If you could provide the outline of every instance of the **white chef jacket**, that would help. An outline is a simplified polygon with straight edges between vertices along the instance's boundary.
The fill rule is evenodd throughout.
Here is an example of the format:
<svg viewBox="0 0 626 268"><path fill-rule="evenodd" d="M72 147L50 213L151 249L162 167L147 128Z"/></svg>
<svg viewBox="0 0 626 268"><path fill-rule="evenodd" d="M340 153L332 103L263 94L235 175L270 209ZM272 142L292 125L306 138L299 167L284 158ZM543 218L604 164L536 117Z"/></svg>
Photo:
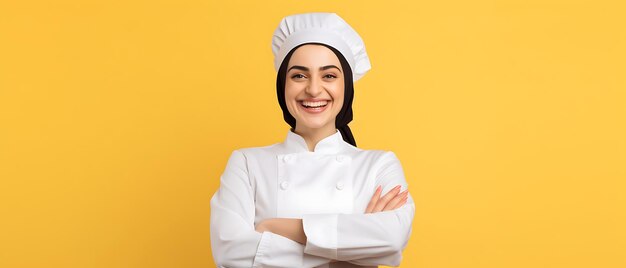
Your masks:
<svg viewBox="0 0 626 268"><path fill-rule="evenodd" d="M211 200L210 232L212 251L216 264L221 267L353 267L387 265L398 266L410 235L415 206L410 194L406 204L395 210L364 214L365 210L378 185L382 186L384 194L397 185L402 185L403 191L408 186L399 160L393 152L380 150L363 150L345 142L339 131L319 141L311 153L305 141L299 134L289 131L284 142L262 147L243 148L232 152L220 180L220 186ZM263 220L270 218L301 218L307 240L305 246L285 237L269 232L258 233L254 227Z"/></svg>

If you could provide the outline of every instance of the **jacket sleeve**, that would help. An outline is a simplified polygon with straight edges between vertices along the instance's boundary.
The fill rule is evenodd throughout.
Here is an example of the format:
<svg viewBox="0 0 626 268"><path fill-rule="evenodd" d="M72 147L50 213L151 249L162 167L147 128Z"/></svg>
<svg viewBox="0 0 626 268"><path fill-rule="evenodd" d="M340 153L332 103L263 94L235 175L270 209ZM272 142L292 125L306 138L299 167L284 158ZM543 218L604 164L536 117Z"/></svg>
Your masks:
<svg viewBox="0 0 626 268"><path fill-rule="evenodd" d="M305 253L327 258L345 261L360 265L376 265L399 266L402 258L402 251L406 246L411 233L411 227L415 210L415 205L412 198L409 194L406 204L396 210L364 214L308 214L303 216L303 225L307 240L304 251ZM381 157L376 175L377 184L383 187L383 193L387 192L397 185L402 185L402 189L406 189L407 185L401 164L393 152L385 152Z"/></svg>
<svg viewBox="0 0 626 268"><path fill-rule="evenodd" d="M254 223L255 213L254 193L249 179L245 155L241 152L236 150L231 154L220 180L220 187L211 199L210 235L212 252L217 267L312 267L331 262L328 258L304 254L304 246L285 237L269 232L258 233L255 229Z"/></svg>

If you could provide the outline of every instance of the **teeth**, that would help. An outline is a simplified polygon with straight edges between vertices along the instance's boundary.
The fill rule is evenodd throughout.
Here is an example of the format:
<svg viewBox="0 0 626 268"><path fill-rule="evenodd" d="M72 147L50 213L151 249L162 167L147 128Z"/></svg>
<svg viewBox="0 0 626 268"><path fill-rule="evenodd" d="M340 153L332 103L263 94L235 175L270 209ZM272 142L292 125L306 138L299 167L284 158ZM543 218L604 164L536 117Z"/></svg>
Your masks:
<svg viewBox="0 0 626 268"><path fill-rule="evenodd" d="M327 105L328 101L320 101L312 102L308 101L304 101L301 103L305 106L310 107L321 107Z"/></svg>

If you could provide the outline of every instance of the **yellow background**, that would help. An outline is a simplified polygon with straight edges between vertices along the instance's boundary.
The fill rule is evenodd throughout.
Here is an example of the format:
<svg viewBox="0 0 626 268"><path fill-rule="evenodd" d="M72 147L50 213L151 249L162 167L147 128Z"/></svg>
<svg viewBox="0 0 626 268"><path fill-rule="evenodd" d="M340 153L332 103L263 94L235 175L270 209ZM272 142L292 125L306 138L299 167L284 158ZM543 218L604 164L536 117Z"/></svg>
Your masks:
<svg viewBox="0 0 626 268"><path fill-rule="evenodd" d="M276 101L270 42L273 31L283 16L300 12L335 11L352 25L364 39L374 68L356 84L353 129L359 148L394 150L402 162L417 206L412 235L401 267L621 267L626 267L626 13L623 1L522 0L482 1L176 1L0 1L0 267L213 267L209 238L209 203L230 152L236 148L267 145L284 140L287 129Z"/></svg>

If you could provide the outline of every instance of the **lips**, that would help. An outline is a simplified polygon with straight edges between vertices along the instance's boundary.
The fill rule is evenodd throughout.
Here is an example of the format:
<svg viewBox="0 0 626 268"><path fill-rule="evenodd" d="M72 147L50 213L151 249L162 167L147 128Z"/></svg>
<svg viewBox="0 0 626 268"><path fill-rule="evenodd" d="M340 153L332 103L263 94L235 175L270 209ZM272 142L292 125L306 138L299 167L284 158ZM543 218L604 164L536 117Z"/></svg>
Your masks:
<svg viewBox="0 0 626 268"><path fill-rule="evenodd" d="M299 101L299 107L303 110L308 113L316 114L322 112L327 108L330 101L328 100L306 100L302 101Z"/></svg>
<svg viewBox="0 0 626 268"><path fill-rule="evenodd" d="M301 104L306 107L309 108L316 108L325 106L329 103L328 102L327 100L324 100L320 101L302 101Z"/></svg>

